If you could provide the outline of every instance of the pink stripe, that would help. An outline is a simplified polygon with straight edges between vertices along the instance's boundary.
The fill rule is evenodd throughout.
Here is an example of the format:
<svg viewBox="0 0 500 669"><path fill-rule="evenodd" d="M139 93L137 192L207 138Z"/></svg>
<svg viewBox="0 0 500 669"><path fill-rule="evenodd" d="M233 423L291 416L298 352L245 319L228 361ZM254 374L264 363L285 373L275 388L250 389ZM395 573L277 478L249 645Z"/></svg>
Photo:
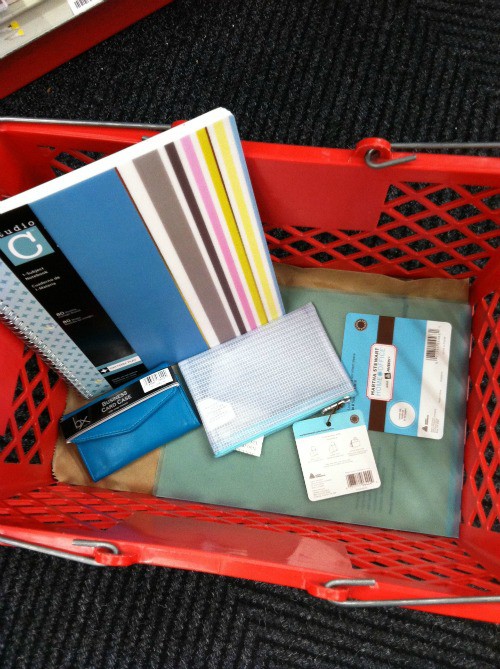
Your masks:
<svg viewBox="0 0 500 669"><path fill-rule="evenodd" d="M185 152L190 166L213 228L235 285L237 293L249 323L252 330L256 328L257 324L252 311L239 274L224 233L221 222L212 199L201 167L195 151L192 139L188 136L180 140Z"/></svg>

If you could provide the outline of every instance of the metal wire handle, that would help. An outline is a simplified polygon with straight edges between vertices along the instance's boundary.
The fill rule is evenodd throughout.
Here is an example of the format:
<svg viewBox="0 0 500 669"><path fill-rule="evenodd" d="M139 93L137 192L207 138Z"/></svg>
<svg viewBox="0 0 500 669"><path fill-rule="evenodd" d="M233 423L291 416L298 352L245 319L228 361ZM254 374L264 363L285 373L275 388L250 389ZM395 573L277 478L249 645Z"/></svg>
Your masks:
<svg viewBox="0 0 500 669"><path fill-rule="evenodd" d="M485 150L500 150L500 142L465 142L461 143L445 142L433 142L429 143L423 142L417 142L415 143L391 143L391 148L397 151L413 149L422 150L453 150L451 149L468 150L478 149Z"/></svg>
<svg viewBox="0 0 500 669"><path fill-rule="evenodd" d="M0 535L0 544L5 544L15 547L27 549L31 551L65 559L93 566L97 566L101 567L106 566L98 562L92 557L88 557L72 553L66 551L47 547L32 543L10 538ZM121 553L117 546L113 543L102 541L97 541L80 539L72 542L74 546L81 546L108 549L113 555L120 555Z"/></svg>
<svg viewBox="0 0 500 669"><path fill-rule="evenodd" d="M452 597L434 598L408 599L378 600L352 600L338 601L330 600L333 604L348 608L406 606L421 606L465 604L479 604L500 603L500 596L491 596ZM373 579L333 579L324 584L325 588L360 586L374 586L378 583Z"/></svg>
<svg viewBox="0 0 500 669"><path fill-rule="evenodd" d="M153 131L164 131L172 128L170 124L135 123L100 121L80 121L64 119L31 118L26 117L0 117L0 123L8 122L68 125L87 127L98 127L139 129ZM470 149L491 150L500 150L500 142L466 142L462 143L442 142L416 142L414 143L391 143L391 149L396 151L417 150L466 150ZM415 161L418 155L412 155L386 160L377 160L379 153L377 149L369 149L365 155L365 163L371 168L377 170L410 162ZM147 139L148 135L142 138Z"/></svg>
<svg viewBox="0 0 500 669"><path fill-rule="evenodd" d="M406 598L389 600L360 600L330 601L335 605L349 608L405 606L421 606L440 605L500 603L500 596L474 596L470 597L429 598L413 599ZM0 535L0 543L20 548L93 566L104 566L93 558L75 554L62 550L47 547L32 543L10 538ZM374 579L332 579L324 584L325 588L363 586L372 587L378 585ZM111 542L80 539L75 539L72 543L77 546L104 548L116 556L122 554L117 546Z"/></svg>
<svg viewBox="0 0 500 669"><path fill-rule="evenodd" d="M470 150L474 149L487 150L500 150L500 142L474 143L475 142L457 143L443 143L439 142L433 143L427 143L417 142L415 143L391 143L390 148L396 151L419 150ZM384 169L384 168L411 162L417 159L417 154L391 159L381 161L376 159L381 155L377 149L369 149L365 155L365 163L373 169Z"/></svg>
<svg viewBox="0 0 500 669"><path fill-rule="evenodd" d="M32 118L30 117L0 117L0 123L4 122L13 123L32 123L48 125L67 125L89 127L105 127L127 129L141 129L163 131L171 128L170 124L131 123L121 122L87 121L63 119Z"/></svg>
<svg viewBox="0 0 500 669"><path fill-rule="evenodd" d="M416 154L408 156L376 162L375 159L380 155L378 149L369 149L365 155L365 162L370 168L375 169L381 169L405 163L411 162L416 160L417 156Z"/></svg>

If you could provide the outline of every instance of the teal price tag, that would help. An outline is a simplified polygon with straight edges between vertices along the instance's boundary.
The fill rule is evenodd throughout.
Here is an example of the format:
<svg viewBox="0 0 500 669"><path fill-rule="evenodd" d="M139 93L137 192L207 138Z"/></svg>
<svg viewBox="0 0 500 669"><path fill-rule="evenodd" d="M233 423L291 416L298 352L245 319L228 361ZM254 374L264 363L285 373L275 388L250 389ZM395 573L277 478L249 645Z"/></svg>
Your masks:
<svg viewBox="0 0 500 669"><path fill-rule="evenodd" d="M354 410L332 415L327 415L297 422L292 426L309 501L317 501L381 487L381 483L362 412Z"/></svg>

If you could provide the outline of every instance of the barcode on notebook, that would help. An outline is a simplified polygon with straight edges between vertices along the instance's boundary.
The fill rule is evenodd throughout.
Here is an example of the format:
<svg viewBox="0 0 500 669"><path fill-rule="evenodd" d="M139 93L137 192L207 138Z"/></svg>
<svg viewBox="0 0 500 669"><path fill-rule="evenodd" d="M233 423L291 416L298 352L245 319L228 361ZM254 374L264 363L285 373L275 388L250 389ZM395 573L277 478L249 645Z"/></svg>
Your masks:
<svg viewBox="0 0 500 669"><path fill-rule="evenodd" d="M103 0L68 0L69 5L74 14L78 14L83 12L89 9L94 5L100 4Z"/></svg>
<svg viewBox="0 0 500 669"><path fill-rule="evenodd" d="M438 347L440 338L440 331L437 329L432 329L431 327L428 331L426 341L426 350L425 354L426 360L437 360Z"/></svg>
<svg viewBox="0 0 500 669"><path fill-rule="evenodd" d="M365 470L359 472L353 473L346 475L346 481L349 488L354 486L365 485L369 484L374 483L374 478L372 470Z"/></svg>
<svg viewBox="0 0 500 669"><path fill-rule="evenodd" d="M152 390L165 385L172 382L173 378L169 368L165 368L143 378L140 382L144 392L148 392Z"/></svg>

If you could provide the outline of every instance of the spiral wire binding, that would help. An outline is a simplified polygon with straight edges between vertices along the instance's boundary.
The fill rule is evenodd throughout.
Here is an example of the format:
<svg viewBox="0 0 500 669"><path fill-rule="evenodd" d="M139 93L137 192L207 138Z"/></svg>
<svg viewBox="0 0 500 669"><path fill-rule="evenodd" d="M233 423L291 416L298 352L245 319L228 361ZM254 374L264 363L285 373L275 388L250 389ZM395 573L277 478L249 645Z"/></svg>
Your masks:
<svg viewBox="0 0 500 669"><path fill-rule="evenodd" d="M42 340L34 331L29 329L26 325L13 311L5 301L0 298L0 317L13 332L25 341L28 345L33 347L43 360L80 393L85 399L90 399L92 395L73 373Z"/></svg>

